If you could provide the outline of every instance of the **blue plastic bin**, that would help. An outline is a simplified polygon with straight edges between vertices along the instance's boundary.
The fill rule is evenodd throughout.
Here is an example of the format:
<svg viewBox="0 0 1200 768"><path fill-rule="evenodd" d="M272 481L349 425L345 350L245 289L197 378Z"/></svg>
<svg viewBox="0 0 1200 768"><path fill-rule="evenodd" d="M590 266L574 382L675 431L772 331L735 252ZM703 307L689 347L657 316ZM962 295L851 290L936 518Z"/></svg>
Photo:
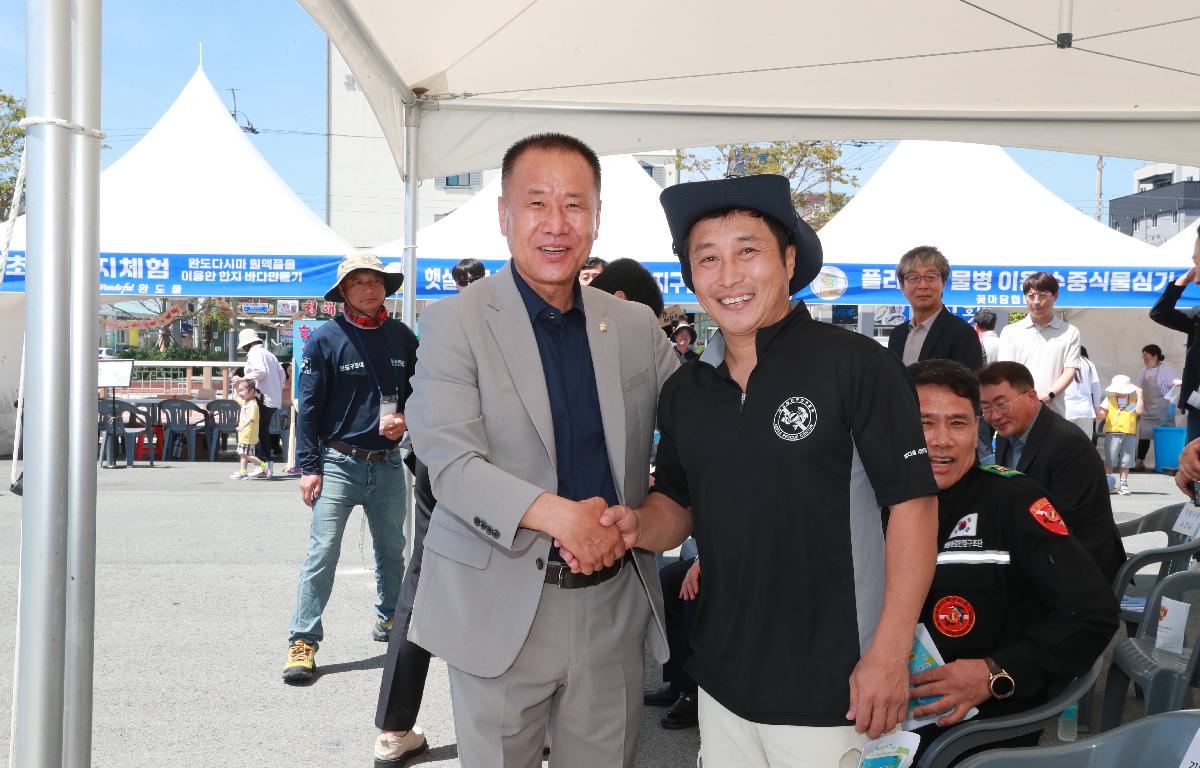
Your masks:
<svg viewBox="0 0 1200 768"><path fill-rule="evenodd" d="M1179 458L1186 443L1186 428L1170 426L1155 426L1154 431L1153 442L1155 458L1155 471L1160 472L1169 469L1177 469L1179 465Z"/></svg>

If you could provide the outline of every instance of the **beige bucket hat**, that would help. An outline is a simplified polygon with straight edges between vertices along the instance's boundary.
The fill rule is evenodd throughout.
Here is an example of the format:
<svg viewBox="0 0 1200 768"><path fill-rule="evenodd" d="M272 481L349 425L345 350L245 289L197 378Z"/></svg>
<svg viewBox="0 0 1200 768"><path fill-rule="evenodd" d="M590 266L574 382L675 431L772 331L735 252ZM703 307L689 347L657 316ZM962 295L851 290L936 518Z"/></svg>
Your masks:
<svg viewBox="0 0 1200 768"><path fill-rule="evenodd" d="M384 276L385 294L390 296L398 291L403 284L404 276L401 272L387 270L378 256L370 252L356 252L345 257L339 265L335 284L324 295L324 300L337 302L344 301L339 288L341 283L352 271L363 269L379 272Z"/></svg>

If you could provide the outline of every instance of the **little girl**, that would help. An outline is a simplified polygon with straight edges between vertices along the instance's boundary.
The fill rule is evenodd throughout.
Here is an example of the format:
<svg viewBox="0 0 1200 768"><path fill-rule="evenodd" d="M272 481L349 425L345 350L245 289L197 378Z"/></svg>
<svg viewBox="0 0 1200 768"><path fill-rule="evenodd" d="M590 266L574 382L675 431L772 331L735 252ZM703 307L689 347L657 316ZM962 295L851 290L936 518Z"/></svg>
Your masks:
<svg viewBox="0 0 1200 768"><path fill-rule="evenodd" d="M248 379L241 379L235 384L236 400L241 406L237 428L237 451L240 462L240 470L230 475L231 479L240 480L248 479L248 466L252 461L259 471L265 470L266 464L256 457L255 453L259 438L260 414L258 404L256 387L253 381Z"/></svg>
<svg viewBox="0 0 1200 768"><path fill-rule="evenodd" d="M1129 495L1128 478L1129 471L1134 462L1137 444L1137 418L1145 410L1137 387L1127 375L1116 375L1106 390L1108 395L1099 408L1101 418L1105 419L1105 452L1106 472L1111 473L1118 468L1120 472L1120 480L1115 493Z"/></svg>

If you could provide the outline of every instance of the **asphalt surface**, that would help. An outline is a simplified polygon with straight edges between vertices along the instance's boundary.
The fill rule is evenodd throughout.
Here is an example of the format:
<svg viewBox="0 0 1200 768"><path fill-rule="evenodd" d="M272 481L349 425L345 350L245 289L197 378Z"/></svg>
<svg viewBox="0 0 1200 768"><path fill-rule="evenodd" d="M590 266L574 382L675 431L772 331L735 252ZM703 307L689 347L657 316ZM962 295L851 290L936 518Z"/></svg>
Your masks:
<svg viewBox="0 0 1200 768"><path fill-rule="evenodd" d="M229 481L232 461L145 465L99 472L97 598L93 764L99 768L134 766L370 766L375 731L373 717L386 646L370 639L374 585L370 536L360 511L355 511L346 530L334 593L324 616L325 639L316 658L322 673L310 687L291 687L280 682L298 569L306 551L309 519L295 480ZM0 492L0 760L9 752L20 532L20 499L7 492L7 479ZM431 667L419 722L432 748L416 765L458 766L445 665L436 658ZM637 766L693 766L699 746L697 730L667 731L657 727L662 708L643 710ZM1168 476L1132 475L1131 496L1114 497L1115 518L1121 522L1182 499ZM1130 550L1161 545L1162 538L1149 535L1126 541ZM659 667L647 663L647 685L659 682ZM1138 715L1140 702L1129 700L1127 720ZM0 471L7 478L10 464L3 460Z"/></svg>

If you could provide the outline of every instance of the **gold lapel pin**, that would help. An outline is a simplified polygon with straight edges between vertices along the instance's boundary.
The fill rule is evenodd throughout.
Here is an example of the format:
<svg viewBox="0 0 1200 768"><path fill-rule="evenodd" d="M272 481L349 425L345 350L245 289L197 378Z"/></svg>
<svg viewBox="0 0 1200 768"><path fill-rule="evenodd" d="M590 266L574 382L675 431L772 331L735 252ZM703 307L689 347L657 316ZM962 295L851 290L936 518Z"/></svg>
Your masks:
<svg viewBox="0 0 1200 768"><path fill-rule="evenodd" d="M600 332L604 333L607 332L608 328L607 324L604 322L602 320L599 324L599 328Z"/></svg>

